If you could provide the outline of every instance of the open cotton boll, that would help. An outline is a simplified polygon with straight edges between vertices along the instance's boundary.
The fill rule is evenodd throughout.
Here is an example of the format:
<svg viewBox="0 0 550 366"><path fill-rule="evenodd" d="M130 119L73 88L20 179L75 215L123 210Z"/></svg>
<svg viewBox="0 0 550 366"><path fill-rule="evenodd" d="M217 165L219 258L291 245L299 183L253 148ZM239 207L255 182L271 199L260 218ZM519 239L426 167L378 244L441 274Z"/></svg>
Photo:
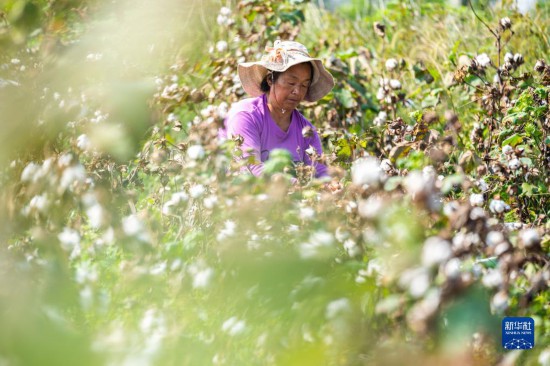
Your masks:
<svg viewBox="0 0 550 366"><path fill-rule="evenodd" d="M508 205L503 201L494 199L495 200L491 200L489 207L491 212L499 214L504 212L510 210L510 206Z"/></svg>
<svg viewBox="0 0 550 366"><path fill-rule="evenodd" d="M440 264L448 259L452 254L451 246L448 241L436 236L434 236L427 239L424 244L422 256L422 261L423 265L429 267Z"/></svg>
<svg viewBox="0 0 550 366"><path fill-rule="evenodd" d="M191 145L187 150L187 155L190 159L194 160L198 160L203 159L205 155L205 151L203 147L200 145Z"/></svg>
<svg viewBox="0 0 550 366"><path fill-rule="evenodd" d="M397 68L398 64L398 62L395 58L391 58L386 61L385 66L388 71L391 71Z"/></svg>
<svg viewBox="0 0 550 366"><path fill-rule="evenodd" d="M532 228L527 229L523 230L519 233L519 237L522 243L525 248L529 248L539 244L541 239L539 234L537 230Z"/></svg>
<svg viewBox="0 0 550 366"><path fill-rule="evenodd" d="M475 57L475 59L479 65L483 68L485 68L491 64L491 61L489 57L486 53L483 53Z"/></svg>
<svg viewBox="0 0 550 366"><path fill-rule="evenodd" d="M351 167L352 181L355 185L361 186L366 185L378 185L383 177L384 173L382 171L380 167L380 163L377 158L371 157L366 157L355 160Z"/></svg>
<svg viewBox="0 0 550 366"><path fill-rule="evenodd" d="M484 199L483 194L474 194L470 195L470 204L473 206L482 206L484 202Z"/></svg>

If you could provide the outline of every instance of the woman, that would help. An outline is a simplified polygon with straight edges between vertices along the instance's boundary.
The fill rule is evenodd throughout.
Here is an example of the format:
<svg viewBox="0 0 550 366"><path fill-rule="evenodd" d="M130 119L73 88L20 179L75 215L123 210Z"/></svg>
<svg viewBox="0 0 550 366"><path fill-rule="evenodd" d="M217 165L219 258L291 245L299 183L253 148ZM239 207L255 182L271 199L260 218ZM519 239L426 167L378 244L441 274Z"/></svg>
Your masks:
<svg viewBox="0 0 550 366"><path fill-rule="evenodd" d="M242 149L244 158L254 157L257 163L247 166L254 175L259 176L263 170L263 162L269 159L270 152L275 149L285 149L290 152L295 163L302 162L307 165L313 165L316 171L315 177L323 177L328 175L326 165L312 161L308 153L313 148L316 154L322 154L321 142L317 133L312 125L296 108L303 100L314 102L326 95L334 85L333 77L324 67L319 59L310 57L306 47L295 41L276 41L273 48L266 47L267 54L263 56L261 61L238 64L238 72L243 88L252 97L234 104L229 112L225 122L228 139L240 135L243 139Z"/></svg>

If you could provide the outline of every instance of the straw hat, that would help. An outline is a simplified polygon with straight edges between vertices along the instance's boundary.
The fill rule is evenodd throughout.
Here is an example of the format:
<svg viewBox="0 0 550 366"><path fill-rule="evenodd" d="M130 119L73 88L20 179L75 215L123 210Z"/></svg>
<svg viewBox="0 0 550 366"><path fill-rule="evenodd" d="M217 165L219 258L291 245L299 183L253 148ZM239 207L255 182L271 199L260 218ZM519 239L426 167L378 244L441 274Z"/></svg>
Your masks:
<svg viewBox="0 0 550 366"><path fill-rule="evenodd" d="M334 81L332 76L324 67L320 59L316 58L311 58L306 47L300 43L292 41L284 41L276 40L273 47L266 47L266 54L262 57L261 61L241 63L238 66L238 73L244 90L250 95L254 97L262 95L260 84L269 70L277 72L282 72L299 63L310 62L314 69L312 82L304 99L311 102L317 101L327 94L334 87Z"/></svg>

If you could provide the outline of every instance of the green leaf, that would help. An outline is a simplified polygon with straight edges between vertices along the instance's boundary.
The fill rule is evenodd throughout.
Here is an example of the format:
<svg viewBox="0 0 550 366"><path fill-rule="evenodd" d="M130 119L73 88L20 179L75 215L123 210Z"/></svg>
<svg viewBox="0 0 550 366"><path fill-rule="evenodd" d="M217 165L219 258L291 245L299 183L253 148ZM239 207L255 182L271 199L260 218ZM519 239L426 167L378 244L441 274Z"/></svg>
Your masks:
<svg viewBox="0 0 550 366"><path fill-rule="evenodd" d="M525 196L530 197L535 193L537 193L538 189L539 188L535 186L528 183L523 183L521 187L522 189L522 194L521 192L520 196Z"/></svg>
<svg viewBox="0 0 550 366"><path fill-rule="evenodd" d="M519 159L522 163L524 165L530 168L533 167L533 163L531 159L529 158L523 157Z"/></svg>
<svg viewBox="0 0 550 366"><path fill-rule="evenodd" d="M290 168L293 164L292 160L292 156L288 150L284 149L275 149L271 151L269 159L264 163L264 173L271 175L271 174L284 172L286 168Z"/></svg>
<svg viewBox="0 0 550 366"><path fill-rule="evenodd" d="M351 157L351 148L349 143L350 142L345 139L339 139L336 144L339 148L337 152L337 156L341 158L347 158Z"/></svg>
<svg viewBox="0 0 550 366"><path fill-rule="evenodd" d="M409 113L409 117L416 122L420 122L422 120L423 114L421 110L417 110Z"/></svg>
<svg viewBox="0 0 550 366"><path fill-rule="evenodd" d="M336 90L334 93L337 99L345 108L350 109L356 106L356 103L351 93L348 89L339 89L341 90Z"/></svg>
<svg viewBox="0 0 550 366"><path fill-rule="evenodd" d="M486 268L496 268L498 264L498 257L494 256L492 257L476 260L475 263L480 264Z"/></svg>
<svg viewBox="0 0 550 366"><path fill-rule="evenodd" d="M430 95L423 99L421 104L422 108L424 108L435 107L439 102L439 98L436 96Z"/></svg>
<svg viewBox="0 0 550 366"><path fill-rule="evenodd" d="M280 17L281 21L285 22L289 22L295 25L299 24L301 22L305 21L305 17L302 11L300 10L293 10L295 11L287 12L281 12Z"/></svg>
<svg viewBox="0 0 550 366"><path fill-rule="evenodd" d="M396 176L394 177L392 177L388 178L384 185L384 190L389 192L395 190L401 183L403 179L402 177Z"/></svg>
<svg viewBox="0 0 550 366"><path fill-rule="evenodd" d="M461 42L460 40L459 40L455 42L451 51L448 57L449 61L455 65L457 64L457 56L458 48Z"/></svg>
<svg viewBox="0 0 550 366"><path fill-rule="evenodd" d="M504 118L503 122L508 123L506 122L511 122L515 125L517 125L519 123L523 123L528 116L528 114L527 113L522 111L522 112L513 113L508 115Z"/></svg>
<svg viewBox="0 0 550 366"><path fill-rule="evenodd" d="M441 190L443 193L447 193L451 191L454 187L459 186L464 180L464 176L460 174L457 174L446 177L444 180L443 183Z"/></svg>
<svg viewBox="0 0 550 366"><path fill-rule="evenodd" d="M424 81L428 84L429 84L434 81L434 78L424 65L420 63L416 63L413 67L414 74L416 79L419 81Z"/></svg>
<svg viewBox="0 0 550 366"><path fill-rule="evenodd" d="M516 133L511 136L503 141L501 145L502 146L509 145L513 147L515 147L515 146L523 141L523 137L521 136Z"/></svg>

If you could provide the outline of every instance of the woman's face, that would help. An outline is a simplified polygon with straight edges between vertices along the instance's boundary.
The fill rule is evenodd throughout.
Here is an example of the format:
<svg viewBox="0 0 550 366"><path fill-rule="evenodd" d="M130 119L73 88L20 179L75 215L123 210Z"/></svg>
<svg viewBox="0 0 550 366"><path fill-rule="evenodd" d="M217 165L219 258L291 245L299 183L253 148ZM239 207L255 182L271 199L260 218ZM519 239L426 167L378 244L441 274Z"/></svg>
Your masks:
<svg viewBox="0 0 550 366"><path fill-rule="evenodd" d="M277 105L284 109L289 110L295 109L304 98L309 88L311 81L311 65L305 63L301 63L291 67L279 76L271 88L270 99L274 98Z"/></svg>

